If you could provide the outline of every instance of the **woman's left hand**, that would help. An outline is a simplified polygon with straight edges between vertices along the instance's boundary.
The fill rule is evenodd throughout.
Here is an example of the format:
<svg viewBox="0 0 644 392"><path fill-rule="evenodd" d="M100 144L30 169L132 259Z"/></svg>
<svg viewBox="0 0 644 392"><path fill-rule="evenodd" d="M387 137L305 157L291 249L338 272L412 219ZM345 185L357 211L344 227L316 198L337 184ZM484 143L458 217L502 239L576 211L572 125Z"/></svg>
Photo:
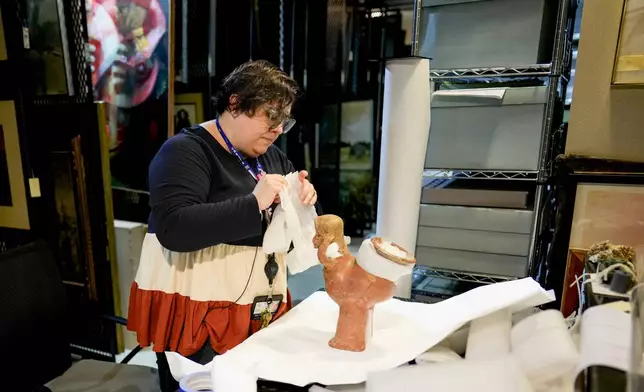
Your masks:
<svg viewBox="0 0 644 392"><path fill-rule="evenodd" d="M317 201L317 193L315 189L308 179L307 180L308 175L308 171L299 171L299 177L301 184L301 198L302 202L306 205L314 205Z"/></svg>

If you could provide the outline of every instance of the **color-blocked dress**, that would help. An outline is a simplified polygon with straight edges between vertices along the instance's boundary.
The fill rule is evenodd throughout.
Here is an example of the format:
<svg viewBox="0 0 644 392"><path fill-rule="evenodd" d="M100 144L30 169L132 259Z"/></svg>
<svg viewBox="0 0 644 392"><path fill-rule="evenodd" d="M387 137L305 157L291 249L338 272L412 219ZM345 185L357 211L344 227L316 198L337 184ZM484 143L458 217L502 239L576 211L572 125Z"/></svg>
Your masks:
<svg viewBox="0 0 644 392"><path fill-rule="evenodd" d="M131 289L128 318L128 329L136 332L138 343L143 347L153 344L155 352L174 351L186 357L192 355L208 341L215 352L221 354L234 347L260 328L261 320L251 320L251 307L255 297L267 295L270 289L264 269L266 257L261 248L262 241L267 225L259 211L257 201L252 194L256 181L231 153L225 149L202 127L194 126L167 140L151 163L149 175L151 214L149 220L149 230L144 241L139 268ZM259 159L265 171L270 174L287 174L294 171L293 166L278 148L272 146ZM273 294L283 296L276 318L285 313L291 306L286 279L287 275L284 255L275 255L279 269L273 285Z"/></svg>

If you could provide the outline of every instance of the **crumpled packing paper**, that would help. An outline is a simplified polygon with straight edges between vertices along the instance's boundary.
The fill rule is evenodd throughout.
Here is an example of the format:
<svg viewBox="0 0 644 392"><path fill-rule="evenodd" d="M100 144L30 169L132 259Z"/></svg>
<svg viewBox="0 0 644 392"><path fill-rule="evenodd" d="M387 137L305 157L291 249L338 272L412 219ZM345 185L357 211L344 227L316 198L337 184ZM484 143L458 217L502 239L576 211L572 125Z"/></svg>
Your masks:
<svg viewBox="0 0 644 392"><path fill-rule="evenodd" d="M314 206L304 205L301 200L301 184L297 173L291 173L285 176L289 186L280 192L280 204L276 207L269 225L263 239L263 249L265 253L287 253L292 241L294 249L286 255L286 262L290 274L296 274L302 272L315 265L319 264L316 251L313 246L312 240L315 234L315 219L317 215Z"/></svg>
<svg viewBox="0 0 644 392"><path fill-rule="evenodd" d="M546 291L530 277L476 288L463 294L435 304L426 304L406 302L394 299L376 305L374 315L374 331L372 339L366 350L358 353L335 350L328 346L328 341L334 336L338 314L338 306L323 292L315 293L267 328L258 332L230 351L216 358L212 371L217 392L255 392L253 388L239 389L239 385L233 385L230 368L234 368L247 379L264 379L303 386L317 382L324 385L358 384L367 381L367 374L393 369L419 356L470 321L507 308L512 313L549 302L554 300L554 294Z"/></svg>

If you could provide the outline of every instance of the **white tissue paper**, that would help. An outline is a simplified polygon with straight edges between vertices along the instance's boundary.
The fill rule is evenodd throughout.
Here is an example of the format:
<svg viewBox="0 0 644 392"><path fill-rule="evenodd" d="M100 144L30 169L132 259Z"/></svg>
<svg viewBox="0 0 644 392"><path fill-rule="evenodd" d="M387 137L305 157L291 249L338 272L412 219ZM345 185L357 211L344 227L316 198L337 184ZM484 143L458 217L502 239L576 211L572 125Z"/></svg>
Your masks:
<svg viewBox="0 0 644 392"><path fill-rule="evenodd" d="M174 379L177 381L181 380L184 376L201 372L210 372L212 367L212 362L205 365L200 364L189 359L175 352L166 351L165 353L170 371Z"/></svg>
<svg viewBox="0 0 644 392"><path fill-rule="evenodd" d="M265 253L287 253L292 242L294 247L292 251L287 254L286 259L287 266L290 274L298 274L319 263L312 241L315 234L315 219L317 215L314 206L305 205L301 200L301 184L297 173L291 173L285 176L289 186L280 193L280 203L276 208L263 239L263 249Z"/></svg>
<svg viewBox="0 0 644 392"><path fill-rule="evenodd" d="M257 384L258 378L252 368L243 363L235 362L234 359L229 358L222 360L223 356L215 356L211 370L213 390L219 392L257 392Z"/></svg>
<svg viewBox="0 0 644 392"><path fill-rule="evenodd" d="M508 308L511 313L552 301L554 296L542 289L540 285L530 278L525 278L476 288L463 294L435 304L410 303L394 299L376 305L373 317L373 337L364 352L350 352L334 349L328 346L328 341L334 336L338 317L338 306L323 292L316 292L268 327L256 333L235 348L218 357L218 361L244 364L259 378L301 386L316 383L328 385L357 384L366 381L368 373L393 369L412 360L440 342L471 320ZM216 379L220 374L214 364L213 374ZM219 392L240 392L235 390L225 390L215 389Z"/></svg>

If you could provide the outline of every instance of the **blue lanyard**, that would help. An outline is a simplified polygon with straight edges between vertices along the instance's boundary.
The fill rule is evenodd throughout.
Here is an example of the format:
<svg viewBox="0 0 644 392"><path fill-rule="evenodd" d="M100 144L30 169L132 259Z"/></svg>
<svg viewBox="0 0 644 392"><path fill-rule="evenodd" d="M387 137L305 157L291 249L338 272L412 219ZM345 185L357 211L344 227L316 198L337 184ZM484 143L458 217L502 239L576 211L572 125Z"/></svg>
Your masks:
<svg viewBox="0 0 644 392"><path fill-rule="evenodd" d="M259 181L263 174L263 169L261 164L257 158L255 159L256 165L256 171L252 169L248 162L242 156L238 151L232 144L224 132L220 125L218 118L214 121L216 121L216 125L219 132L231 153L235 155L238 160L242 165L250 174L255 180Z"/></svg>

